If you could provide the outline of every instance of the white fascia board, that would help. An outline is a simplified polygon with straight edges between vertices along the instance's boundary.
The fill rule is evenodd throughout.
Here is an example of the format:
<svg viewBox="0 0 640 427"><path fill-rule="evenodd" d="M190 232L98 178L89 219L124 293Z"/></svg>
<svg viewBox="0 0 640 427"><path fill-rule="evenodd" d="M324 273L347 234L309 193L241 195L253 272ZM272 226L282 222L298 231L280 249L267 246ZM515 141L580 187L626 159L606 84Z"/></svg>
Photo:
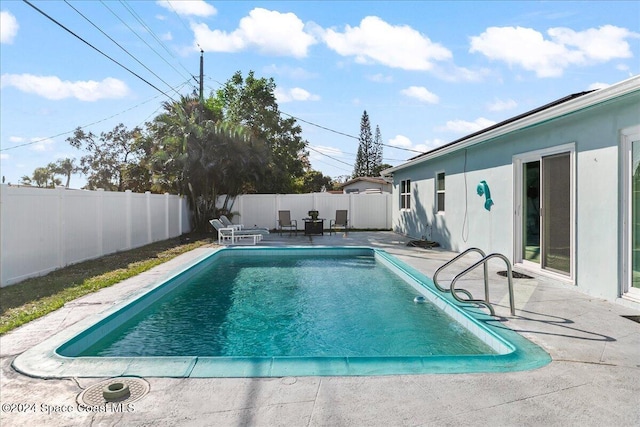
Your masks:
<svg viewBox="0 0 640 427"><path fill-rule="evenodd" d="M380 173L387 177L395 172L454 152L478 144L503 136L510 133L528 128L599 104L631 93L640 90L640 76L636 76L608 87L593 92L525 117L521 119L504 125L442 149L437 149L432 152L398 166L386 169Z"/></svg>

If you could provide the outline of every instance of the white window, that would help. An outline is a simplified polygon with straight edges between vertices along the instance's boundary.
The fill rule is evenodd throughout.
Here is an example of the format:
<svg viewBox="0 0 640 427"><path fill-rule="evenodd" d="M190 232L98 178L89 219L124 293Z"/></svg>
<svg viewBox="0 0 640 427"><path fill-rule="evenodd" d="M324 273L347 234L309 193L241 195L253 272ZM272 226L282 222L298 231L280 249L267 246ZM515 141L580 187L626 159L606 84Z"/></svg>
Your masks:
<svg viewBox="0 0 640 427"><path fill-rule="evenodd" d="M400 187L400 210L406 210L410 209L411 189L411 180L402 180Z"/></svg>
<svg viewBox="0 0 640 427"><path fill-rule="evenodd" d="M436 174L436 208L437 212L445 212L445 172L441 172Z"/></svg>

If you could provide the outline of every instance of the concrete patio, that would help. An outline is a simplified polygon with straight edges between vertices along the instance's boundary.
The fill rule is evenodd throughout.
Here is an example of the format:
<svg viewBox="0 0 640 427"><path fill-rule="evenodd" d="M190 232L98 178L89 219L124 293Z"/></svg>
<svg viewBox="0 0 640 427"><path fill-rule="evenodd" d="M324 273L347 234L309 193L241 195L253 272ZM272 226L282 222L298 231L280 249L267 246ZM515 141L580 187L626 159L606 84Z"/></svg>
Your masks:
<svg viewBox="0 0 640 427"><path fill-rule="evenodd" d="M16 356L59 331L129 296L210 249L202 248L183 255L148 272L67 304L59 310L0 337L1 376L0 381L0 426L128 425L132 426L441 426L482 425L511 426L638 426L640 420L640 324L622 316L639 316L640 312L632 308L591 297L571 286L543 276L514 280L516 316L509 315L506 280L495 273L506 268L497 261L490 264L491 301L506 325L542 347L552 356L553 361L545 367L531 371L502 373L405 375L368 377L311 377L200 379L144 378L149 385L149 393L122 410L80 410L76 397L84 390L106 379L100 378L39 379L25 376L13 370L11 363ZM430 277L438 267L454 256L452 252L406 246L409 239L391 232L362 232L308 237L299 232L297 236L271 234L262 244L267 245L364 245L383 249ZM482 295L482 275L479 269L459 283L475 295ZM451 280L452 274L444 274L441 281ZM478 258L470 256L467 265Z"/></svg>

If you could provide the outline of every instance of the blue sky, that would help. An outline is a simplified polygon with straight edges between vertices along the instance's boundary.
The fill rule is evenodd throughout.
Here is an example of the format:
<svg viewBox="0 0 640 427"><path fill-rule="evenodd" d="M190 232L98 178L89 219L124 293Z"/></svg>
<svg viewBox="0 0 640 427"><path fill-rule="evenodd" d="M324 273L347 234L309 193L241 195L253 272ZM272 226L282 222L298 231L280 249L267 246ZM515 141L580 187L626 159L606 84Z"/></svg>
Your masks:
<svg viewBox="0 0 640 427"><path fill-rule="evenodd" d="M567 95L616 83L640 73L640 2L490 1L486 2L386 1L208 1L31 1L33 5L148 82L119 67L20 0L0 2L0 142L1 174L12 183L57 159L84 155L64 141L78 125L97 134L122 122L131 129L156 116L162 102L193 91L199 68L199 47L204 50L205 93L216 90L237 71L275 78L280 111L298 118L310 148L312 167L334 178L351 174L359 141L344 135L359 136L362 111L367 110L374 131L379 125L384 145L384 161L395 166L412 156ZM77 188L85 184L82 176L73 177L71 186ZM125 52L101 32L123 46Z"/></svg>

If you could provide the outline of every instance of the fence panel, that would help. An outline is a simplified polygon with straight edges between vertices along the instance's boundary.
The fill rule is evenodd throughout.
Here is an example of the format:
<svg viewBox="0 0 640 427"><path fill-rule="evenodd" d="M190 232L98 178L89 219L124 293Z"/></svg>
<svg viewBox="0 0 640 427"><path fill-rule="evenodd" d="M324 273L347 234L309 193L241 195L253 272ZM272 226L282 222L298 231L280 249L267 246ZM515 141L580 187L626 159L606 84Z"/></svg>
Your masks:
<svg viewBox="0 0 640 427"><path fill-rule="evenodd" d="M41 275L70 264L177 236L189 231L187 201L179 196L91 191L75 191L63 189L46 189L0 185L0 287L12 284L30 277Z"/></svg>
<svg viewBox="0 0 640 427"><path fill-rule="evenodd" d="M350 228L391 229L391 195L387 193L379 194L344 194L312 193L308 194L292 194L282 195L278 194L242 195L237 197L231 209L234 213L233 222L244 224L248 227L255 226L273 228L277 227L278 210L287 210L291 211L291 218L297 220L299 229L303 230L303 223L302 219L308 217L308 210L319 210L319 218L326 218L325 227L329 228L329 221L335 218L335 210L348 210Z"/></svg>
<svg viewBox="0 0 640 427"><path fill-rule="evenodd" d="M102 253L107 254L115 252L129 247L127 236L128 231L126 226L127 222L127 207L126 200L123 200L122 193L100 191L102 198L102 217L97 226L101 227Z"/></svg>

